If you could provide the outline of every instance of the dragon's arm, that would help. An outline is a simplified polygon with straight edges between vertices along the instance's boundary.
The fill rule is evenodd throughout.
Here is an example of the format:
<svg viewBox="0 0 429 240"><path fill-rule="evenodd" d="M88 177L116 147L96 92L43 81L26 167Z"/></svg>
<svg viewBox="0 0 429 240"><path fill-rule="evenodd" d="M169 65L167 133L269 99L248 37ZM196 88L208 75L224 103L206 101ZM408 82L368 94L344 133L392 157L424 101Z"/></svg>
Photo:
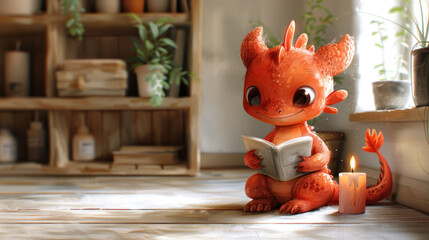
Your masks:
<svg viewBox="0 0 429 240"><path fill-rule="evenodd" d="M308 157L302 157L303 161L296 166L299 167L298 171L303 172L312 172L321 170L326 168L328 163L329 163L330 157L330 152L328 148L324 142L316 135L312 132L308 135L313 138L312 153L312 155Z"/></svg>
<svg viewBox="0 0 429 240"><path fill-rule="evenodd" d="M262 157L255 154L255 150L250 150L252 151L249 151L245 154L244 159L245 165L253 169L259 169L263 167L259 163L263 160ZM272 138L273 140L275 133L273 132L275 131L271 132L264 138L264 140L272 142Z"/></svg>
<svg viewBox="0 0 429 240"><path fill-rule="evenodd" d="M249 151L245 154L244 159L245 165L252 169L259 169L263 167L260 164L260 163L262 160L261 156L255 155L255 150L250 150L252 151Z"/></svg>

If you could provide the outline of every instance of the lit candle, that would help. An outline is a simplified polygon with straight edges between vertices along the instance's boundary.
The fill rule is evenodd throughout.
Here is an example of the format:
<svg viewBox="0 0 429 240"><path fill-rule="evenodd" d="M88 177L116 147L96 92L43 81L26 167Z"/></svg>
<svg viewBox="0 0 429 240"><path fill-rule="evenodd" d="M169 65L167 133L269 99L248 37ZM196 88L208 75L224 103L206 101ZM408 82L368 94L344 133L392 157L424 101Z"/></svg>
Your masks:
<svg viewBox="0 0 429 240"><path fill-rule="evenodd" d="M339 174L339 184L340 182L339 191L339 212L343 214L359 214L365 212L366 198L366 173L354 172L355 166L355 159L353 155L350 161L352 172L342 173Z"/></svg>

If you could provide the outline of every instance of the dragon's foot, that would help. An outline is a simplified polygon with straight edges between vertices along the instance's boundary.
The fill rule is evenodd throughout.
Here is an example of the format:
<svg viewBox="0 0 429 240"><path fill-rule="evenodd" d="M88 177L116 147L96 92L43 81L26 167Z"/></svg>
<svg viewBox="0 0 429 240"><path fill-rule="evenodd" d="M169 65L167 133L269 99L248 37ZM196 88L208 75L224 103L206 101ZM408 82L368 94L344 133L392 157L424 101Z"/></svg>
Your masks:
<svg viewBox="0 0 429 240"><path fill-rule="evenodd" d="M282 213L288 213L292 214L303 213L314 209L317 207L313 207L314 203L309 200L301 199L293 199L289 201L282 205L279 212Z"/></svg>
<svg viewBox="0 0 429 240"><path fill-rule="evenodd" d="M277 204L275 200L273 199L265 198L267 199L256 199L249 202L244 206L244 211L247 212L266 212L270 211L274 208L275 208Z"/></svg>

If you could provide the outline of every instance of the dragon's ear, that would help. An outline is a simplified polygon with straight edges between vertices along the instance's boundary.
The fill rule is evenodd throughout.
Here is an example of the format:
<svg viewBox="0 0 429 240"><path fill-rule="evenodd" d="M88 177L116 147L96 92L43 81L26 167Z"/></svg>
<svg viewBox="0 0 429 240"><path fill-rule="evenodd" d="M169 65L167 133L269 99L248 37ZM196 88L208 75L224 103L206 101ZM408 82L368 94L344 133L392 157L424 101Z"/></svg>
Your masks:
<svg viewBox="0 0 429 240"><path fill-rule="evenodd" d="M246 68L248 68L250 64L256 56L257 56L268 49L268 48L264 42L262 35L263 29L262 31L262 27L258 27L253 30L247 34L245 38L243 40L240 51L241 53L241 58Z"/></svg>
<svg viewBox="0 0 429 240"><path fill-rule="evenodd" d="M314 57L319 66L321 70L322 74L329 76L334 76L340 73L346 69L352 61L355 51L355 47L353 39L347 34L337 43L331 44L323 46L316 51Z"/></svg>
<svg viewBox="0 0 429 240"><path fill-rule="evenodd" d="M333 107L329 107L328 105L332 105L340 102L347 98L348 94L346 90L336 90L327 96L326 101L326 105L324 109L324 111L325 113L334 114L338 112L338 110L337 109Z"/></svg>

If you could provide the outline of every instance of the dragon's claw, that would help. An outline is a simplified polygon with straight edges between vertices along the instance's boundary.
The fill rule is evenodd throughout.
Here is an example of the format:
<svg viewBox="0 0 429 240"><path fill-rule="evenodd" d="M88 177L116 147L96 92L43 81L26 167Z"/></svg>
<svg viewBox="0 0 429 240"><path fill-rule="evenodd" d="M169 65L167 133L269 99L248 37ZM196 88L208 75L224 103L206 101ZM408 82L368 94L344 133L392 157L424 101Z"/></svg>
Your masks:
<svg viewBox="0 0 429 240"><path fill-rule="evenodd" d="M244 211L247 212L266 212L270 211L274 208L276 207L276 203L274 200L270 199L256 199L251 201L244 206Z"/></svg>
<svg viewBox="0 0 429 240"><path fill-rule="evenodd" d="M279 213L292 214L302 213L311 210L311 207L308 207L312 204L311 203L309 200L297 199L292 199L281 206L280 209Z"/></svg>

